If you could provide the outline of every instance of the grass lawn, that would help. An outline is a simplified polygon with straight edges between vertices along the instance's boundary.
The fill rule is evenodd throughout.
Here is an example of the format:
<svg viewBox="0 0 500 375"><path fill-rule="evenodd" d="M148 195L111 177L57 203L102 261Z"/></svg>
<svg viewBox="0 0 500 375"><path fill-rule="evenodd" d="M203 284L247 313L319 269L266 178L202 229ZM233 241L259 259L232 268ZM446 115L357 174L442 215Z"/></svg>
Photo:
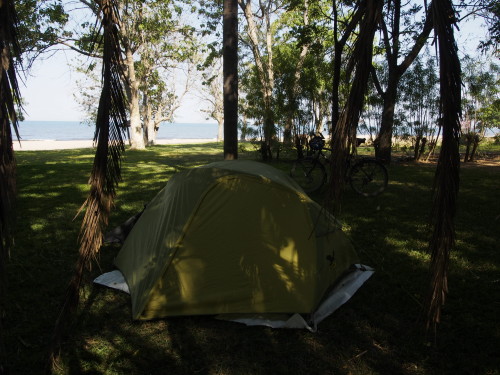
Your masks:
<svg viewBox="0 0 500 375"><path fill-rule="evenodd" d="M75 323L62 348L61 367L55 374L500 374L500 246L500 202L499 198L500 165L462 167L457 223L457 245L452 255L449 278L449 293L435 341L433 335L424 336L421 317L423 297L426 293L429 257L425 251L430 231L427 226L432 194L431 189L435 168L433 164L395 163L389 167L390 185L385 193L375 198L362 198L347 190L339 219L354 243L362 262L376 268L376 273L349 302L322 323L317 332L248 327L203 316L176 318L145 322L132 321L129 296L89 284ZM8 267L8 290L7 311L3 321L8 366L11 374L39 374L44 372L53 326L77 257L78 245L77 238L82 217L73 218L86 197L93 155L92 150L18 152L18 189L16 243ZM111 218L111 226L117 225L141 209L165 184L175 172L222 159L221 145L156 146L145 151L128 151L123 166L123 179ZM91 278L112 269L112 260L119 250L116 246L105 245L100 253L100 265L94 268ZM249 147L239 154L241 158L256 159L258 155ZM287 171L289 162L273 163ZM325 194L317 194L313 198L321 202Z"/></svg>

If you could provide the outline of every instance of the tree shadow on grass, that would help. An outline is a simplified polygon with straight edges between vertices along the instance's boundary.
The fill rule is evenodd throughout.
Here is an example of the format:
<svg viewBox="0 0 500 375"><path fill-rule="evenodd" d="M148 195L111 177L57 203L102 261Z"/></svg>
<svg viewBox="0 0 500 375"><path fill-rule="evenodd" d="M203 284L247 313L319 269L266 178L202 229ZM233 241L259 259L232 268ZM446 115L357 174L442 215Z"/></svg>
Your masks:
<svg viewBox="0 0 500 375"><path fill-rule="evenodd" d="M450 290L435 344L422 335L421 308L417 301L422 301L427 285L427 256L425 250L429 232L426 225L430 210L433 167L410 165L411 173L391 166L389 187L386 193L372 200L361 199L348 190L341 218L356 246L363 262L375 267L377 272L350 301L322 323L317 333L246 326L215 320L211 317L186 317L144 322L132 322L129 296L93 286L88 302L78 316L78 322L63 348L64 373L190 374L195 373L266 374L270 373L325 374L361 374L374 373L407 374L459 374L494 373L499 367L497 349L500 344L495 324L498 313L498 244L497 224L490 214L500 210L495 188L499 175L463 171L457 225L458 244L450 266ZM37 156L36 165L20 163L20 190L19 213L30 217L16 235L17 246L9 266L10 293L6 322L8 351L12 372L18 374L31 374L44 367L48 342L76 257L79 222L70 222L86 195L85 188L90 170L88 154L71 154L85 162L61 161L59 157ZM148 194L152 196L162 187L147 183L135 192L134 184L151 179L166 183L171 172L166 167L195 165L197 160L181 157L149 163L145 153L137 152L137 159L130 151L130 170L124 176L129 184L120 191L115 218L119 224L144 203ZM101 252L102 265L110 264L118 249L110 246ZM143 162L144 168L133 169L134 162ZM207 156L201 163L209 162L213 156Z"/></svg>
<svg viewBox="0 0 500 375"><path fill-rule="evenodd" d="M499 364L495 354L500 344L500 340L492 325L498 312L492 301L499 300L499 294L494 282L498 269L494 264L498 264L498 253L494 250L495 224L489 219L471 213L470 209L481 209L482 205L498 210L494 181L498 175L478 186L467 172L462 174L462 180L458 215L456 220L457 244L451 255L449 279L450 292L443 310L442 322L439 326L435 343L433 332L425 336L422 308L417 301L423 302L427 291L429 257L426 252L431 230L428 226L432 197L431 193L433 170L426 166L405 166L412 169L411 173L396 170L391 174L393 183L387 193L375 199L360 201L358 197L347 197L344 207L344 219L349 225L350 233L363 260L377 269L377 273L359 294L367 293L371 324L387 334L392 347L393 359L400 363L402 372L418 373L422 369L427 373L443 374L448 373L474 374L495 371ZM370 367L384 373L394 373L394 369L386 369L378 356ZM469 215L475 218L475 222L466 219ZM365 306L359 306L358 312L363 310Z"/></svg>
<svg viewBox="0 0 500 375"><path fill-rule="evenodd" d="M63 358L68 367L65 373L76 374L107 373L147 374L191 374L195 373L210 374L266 374L270 373L281 374L295 373L300 374L316 373L321 374L348 374L332 357L329 348L313 344L317 339L316 335L306 331L284 330L274 330L262 327L249 327L225 321L219 321L207 316L173 318L146 322L131 322L130 317L130 306L123 304L124 298L102 288L94 288L92 300L82 312L76 332L63 348ZM95 302L104 299L112 298L113 303Z"/></svg>

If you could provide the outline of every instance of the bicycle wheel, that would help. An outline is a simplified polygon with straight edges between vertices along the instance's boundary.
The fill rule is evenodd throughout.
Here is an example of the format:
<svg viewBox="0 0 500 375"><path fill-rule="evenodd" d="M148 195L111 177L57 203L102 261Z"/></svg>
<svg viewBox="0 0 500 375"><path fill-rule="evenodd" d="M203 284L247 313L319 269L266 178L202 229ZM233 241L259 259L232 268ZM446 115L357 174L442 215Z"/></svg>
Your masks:
<svg viewBox="0 0 500 375"><path fill-rule="evenodd" d="M326 180L326 171L323 165L317 159L311 158L303 158L295 161L290 172L290 176L301 186L306 193L312 193L320 189Z"/></svg>
<svg viewBox="0 0 500 375"><path fill-rule="evenodd" d="M388 175L387 170L384 165L375 160L365 159L356 162L351 168L348 176L351 187L358 193L366 197L375 196L383 192L387 186L388 182Z"/></svg>

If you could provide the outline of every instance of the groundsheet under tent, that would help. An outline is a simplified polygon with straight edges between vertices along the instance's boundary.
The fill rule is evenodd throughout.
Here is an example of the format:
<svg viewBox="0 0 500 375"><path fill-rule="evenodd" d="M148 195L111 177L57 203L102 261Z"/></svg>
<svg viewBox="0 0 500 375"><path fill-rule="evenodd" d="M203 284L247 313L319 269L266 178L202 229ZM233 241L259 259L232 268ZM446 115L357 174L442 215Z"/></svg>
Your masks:
<svg viewBox="0 0 500 375"><path fill-rule="evenodd" d="M349 300L360 287L373 275L374 271L371 267L364 265L356 264L354 270L343 277L327 295L315 312L310 315L307 322L302 315L296 313L294 314L221 314L214 316L218 319L231 321L245 324L249 326L259 325L274 328L287 328L306 329L312 332L316 332L318 324ZM122 273L118 269L110 272L102 274L94 280L94 283L125 292L129 294L129 288Z"/></svg>

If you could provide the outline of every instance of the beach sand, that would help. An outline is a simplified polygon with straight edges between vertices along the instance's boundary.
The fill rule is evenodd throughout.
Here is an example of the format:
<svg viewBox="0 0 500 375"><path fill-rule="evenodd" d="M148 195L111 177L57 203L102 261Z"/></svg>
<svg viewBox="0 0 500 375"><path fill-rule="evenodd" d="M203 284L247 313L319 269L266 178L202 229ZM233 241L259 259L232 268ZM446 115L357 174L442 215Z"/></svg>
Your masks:
<svg viewBox="0 0 500 375"><path fill-rule="evenodd" d="M27 151L50 150L79 149L77 148L93 148L93 140L77 140L67 141L45 140L29 140L25 141L21 140L21 144L16 140L14 143L14 151ZM190 144L205 143L216 142L216 139L158 139L156 143L160 145L171 144Z"/></svg>

